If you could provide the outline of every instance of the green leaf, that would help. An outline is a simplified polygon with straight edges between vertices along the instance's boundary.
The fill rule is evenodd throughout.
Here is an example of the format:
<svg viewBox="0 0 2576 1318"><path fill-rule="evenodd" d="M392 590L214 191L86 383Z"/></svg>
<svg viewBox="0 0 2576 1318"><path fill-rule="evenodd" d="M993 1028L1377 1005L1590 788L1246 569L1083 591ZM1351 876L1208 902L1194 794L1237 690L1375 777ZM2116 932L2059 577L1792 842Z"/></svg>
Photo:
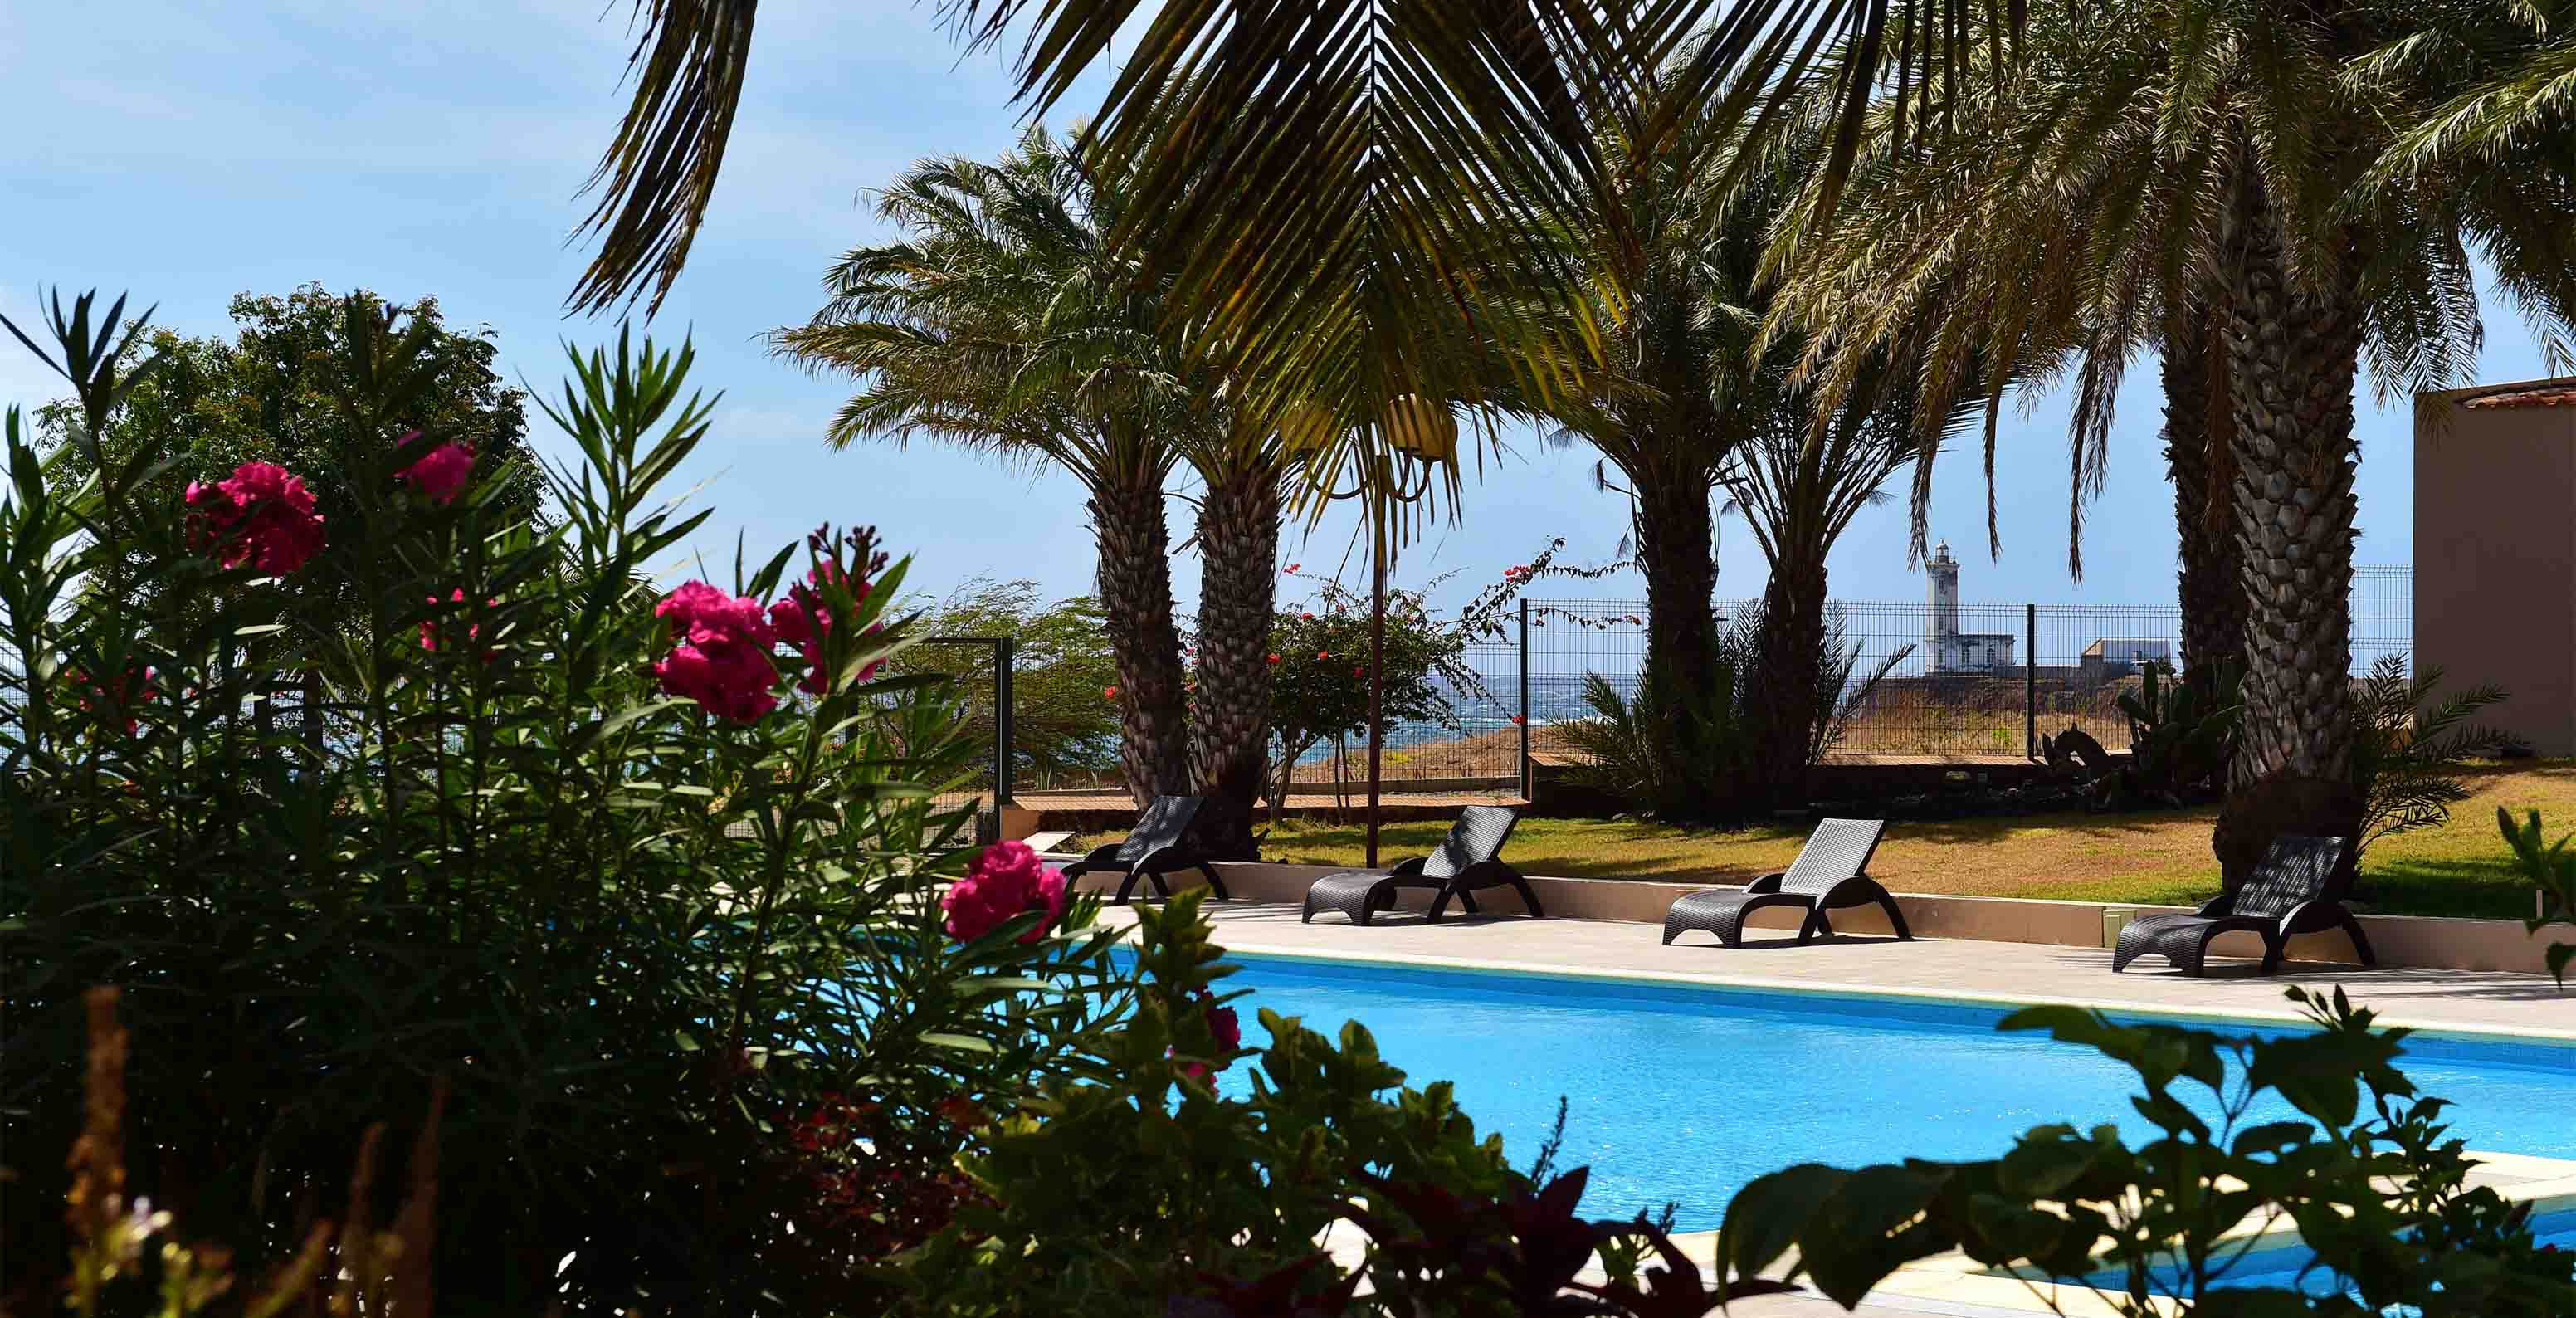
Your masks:
<svg viewBox="0 0 2576 1318"><path fill-rule="evenodd" d="M958 1051L989 1054L997 1051L990 1042L976 1037L940 1032L923 1033L920 1037L922 1043Z"/></svg>

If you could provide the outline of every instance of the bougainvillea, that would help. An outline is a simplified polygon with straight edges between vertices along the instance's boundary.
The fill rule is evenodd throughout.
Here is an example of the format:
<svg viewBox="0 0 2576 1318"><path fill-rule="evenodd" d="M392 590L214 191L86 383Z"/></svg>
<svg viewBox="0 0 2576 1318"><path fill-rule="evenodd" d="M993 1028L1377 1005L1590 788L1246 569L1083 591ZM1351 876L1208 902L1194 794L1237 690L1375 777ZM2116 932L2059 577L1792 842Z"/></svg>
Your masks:
<svg viewBox="0 0 2576 1318"><path fill-rule="evenodd" d="M185 503L194 511L189 522L193 539L228 569L248 565L272 575L288 575L303 566L324 544L324 518L315 511L315 498L302 480L278 464L254 461L241 464L229 478L211 485L193 481L186 490Z"/></svg>
<svg viewBox="0 0 2576 1318"><path fill-rule="evenodd" d="M397 478L412 486L433 503L444 504L452 500L470 484L475 458L473 447L461 442L449 442L436 448L399 473ZM413 431L401 441L407 443L419 437L419 431Z"/></svg>
<svg viewBox="0 0 2576 1318"><path fill-rule="evenodd" d="M1034 942L1062 918L1068 898L1064 874L1045 863L1025 842L1006 840L986 848L943 896L944 928L953 937L970 943L1029 910L1043 912L1046 917L1020 937L1021 943Z"/></svg>
<svg viewBox="0 0 2576 1318"><path fill-rule="evenodd" d="M657 607L656 614L668 620L675 646L652 670L666 693L695 700L711 713L736 722L751 722L775 709L777 673L769 652L776 639L755 598L732 596L704 582L694 580L678 588Z"/></svg>

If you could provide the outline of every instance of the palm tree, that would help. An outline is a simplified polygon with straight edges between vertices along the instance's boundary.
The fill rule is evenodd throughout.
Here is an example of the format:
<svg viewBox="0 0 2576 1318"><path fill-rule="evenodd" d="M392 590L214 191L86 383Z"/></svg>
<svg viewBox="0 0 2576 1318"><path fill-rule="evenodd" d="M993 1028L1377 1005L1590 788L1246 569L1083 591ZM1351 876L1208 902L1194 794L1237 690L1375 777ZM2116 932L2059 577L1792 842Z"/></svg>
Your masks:
<svg viewBox="0 0 2576 1318"><path fill-rule="evenodd" d="M1784 394L1774 414L1737 453L1722 479L1730 495L1728 510L1743 515L1770 567L1754 647L1753 687L1760 695L1754 753L1767 799L1797 799L1821 724L1832 717L1841 693L1824 679L1829 667L1828 560L1833 544L1861 510L1883 499L1882 485L1918 452L1919 436L1901 393L1873 408L1847 407L1818 430L1801 395Z"/></svg>
<svg viewBox="0 0 2576 1318"><path fill-rule="evenodd" d="M1155 308L1137 296L1115 254L1102 245L1087 181L1065 144L1037 128L997 164L947 158L922 162L880 194L879 214L905 230L904 240L849 252L827 277L831 298L809 323L774 333L773 350L806 366L850 374L862 385L835 418L828 437L836 448L866 436L939 439L1012 460L1052 463L1073 474L1085 489L1098 545L1098 588L1117 665L1123 763L1137 802L1190 790L1190 759L1184 675L1172 591L1163 486L1177 456L1170 435L1191 407L1156 366Z"/></svg>
<svg viewBox="0 0 2576 1318"><path fill-rule="evenodd" d="M2447 386L2473 365L2479 318L2467 247L2482 248L2525 313L2563 319L2576 300L2576 137L2520 143L2507 168L2450 168L2432 154L2373 173L2438 108L2549 43L2501 0L2428 8L2384 1L2326 12L2261 0L2149 0L2114 25L2033 15L2014 76L1964 112L1977 129L1935 160L1885 155L1825 225L1788 303L1826 346L1809 361L1831 392L1866 355L1907 337L1932 345L1923 379L1945 389L1971 354L1991 363L2081 358L2075 505L2098 482L2109 395L2123 364L2169 309L2206 306L2217 327L2235 472L2228 488L2247 612L2244 738L2218 848L2232 870L2275 831L2348 832L2353 818L2349 598L2355 516L2352 388L2366 359L2383 392ZM2169 356L2188 355L2189 325L2170 334Z"/></svg>
<svg viewBox="0 0 2576 1318"><path fill-rule="evenodd" d="M1283 490L1290 467L1274 430L1240 438L1230 427L1212 422L1192 428L1184 453L1203 481L1195 535L1202 563L1200 607L1196 622L1196 687L1192 697L1191 768L1197 791L1205 799L1202 844L1220 858L1257 858L1258 850L1251 831L1253 812L1267 778L1272 670L1265 656L1275 611Z"/></svg>
<svg viewBox="0 0 2576 1318"><path fill-rule="evenodd" d="M1737 784L1708 781L1676 768L1710 763L1711 713L1695 708L1705 677L1717 663L1720 637L1713 599L1717 575L1711 493L1740 447L1775 416L1785 398L1787 353L1757 361L1754 350L1767 306L1758 275L1773 203L1783 194L1778 170L1761 172L1749 193L1725 189L1722 163L1697 148L1697 134L1719 131L1714 116L1704 115L1667 147L1628 131L1654 115L1642 110L1604 123L1598 150L1616 166L1566 241L1593 292L1582 317L1599 325L1603 359L1580 402L1534 398L1517 405L1550 425L1554 443L1587 443L1602 456L1595 481L1628 495L1635 559L1647 584L1648 646L1642 676L1649 706L1667 713L1650 724L1665 771L1654 778L1669 791L1660 809L1685 818L1739 807Z"/></svg>
<svg viewBox="0 0 2576 1318"><path fill-rule="evenodd" d="M1711 106L1733 123L1771 112L1841 35L1877 62L1894 18L1922 34L1893 57L1926 92L2003 72L2002 45L1952 40L1978 14L1990 29L2017 21L2024 0L1611 0L1301 0L1165 6L1128 34L1143 0L1078 0L1038 7L1019 60L1022 98L1034 114L1053 108L1114 43L1124 48L1090 147L1099 172L1134 179L1134 201L1113 239L1122 249L1153 254L1150 277L1169 281L1162 310L1238 382L1250 430L1297 402L1331 408L1339 422L1291 493L1308 510L1329 486L1322 473L1392 464L1398 444L1384 421L1399 398L1482 401L1499 375L1524 394L1552 401L1577 391L1598 343L1558 333L1558 318L1586 302L1578 266L1548 259L1550 233L1578 224L1587 199L1612 185L1595 133L1606 111L1635 104L1635 88L1663 76L1681 93L1634 133L1652 143ZM595 312L652 291L656 305L681 270L712 197L747 72L757 0L637 0L632 100L591 181L599 199L585 224L601 244L570 300ZM948 0L943 7L971 44L997 43L1032 7L1024 0ZM1870 85L1859 79L1839 88L1840 123L1823 172L1837 185L1857 149ZM1412 337L1491 346L1472 360L1406 351ZM1459 464L1450 461L1444 493L1455 503Z"/></svg>

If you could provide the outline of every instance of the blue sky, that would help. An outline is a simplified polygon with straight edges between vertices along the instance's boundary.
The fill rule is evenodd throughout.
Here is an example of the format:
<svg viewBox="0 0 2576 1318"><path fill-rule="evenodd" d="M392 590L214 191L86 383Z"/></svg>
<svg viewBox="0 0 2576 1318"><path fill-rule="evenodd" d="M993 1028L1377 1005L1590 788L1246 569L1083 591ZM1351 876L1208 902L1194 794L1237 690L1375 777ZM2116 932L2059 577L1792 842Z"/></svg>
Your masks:
<svg viewBox="0 0 2576 1318"><path fill-rule="evenodd" d="M277 3L215 6L140 0L110 8L21 4L0 32L0 258L0 310L27 324L40 286L127 288L165 324L196 335L226 331L227 298L315 281L402 298L436 294L452 322L498 329L505 372L551 394L561 374L559 338L587 346L615 334L613 320L564 318L560 306L583 257L563 241L586 211L576 197L621 108L628 6L615 0L455 0L438 6ZM1054 595L1088 591L1093 556L1075 484L928 447L826 450L819 437L846 388L767 358L760 335L811 314L824 267L846 248L883 237L865 192L927 154L996 155L1022 123L1002 54L961 55L932 8L891 1L768 0L762 8L748 89L715 204L686 274L650 330L696 338L699 386L724 392L713 435L687 476L718 509L699 545L721 574L737 532L761 556L824 521L879 524L894 549L917 555L914 582L939 589L973 577L1030 578ZM2002 560L1983 554L1985 492L1972 442L1937 469L1933 531L1961 548L1965 600L2166 603L2172 599L2173 522L2156 441L2159 401L2152 360L2130 371L2105 495L2088 516L2085 581L2067 574L2065 395L2043 396L2007 413L1999 469ZM1405 552L1400 579L1459 571L1450 601L1562 534L1574 559L1605 559L1625 532L1624 503L1594 489L1588 451L1547 449L1525 430L1471 479L1460 517ZM2362 397L2361 562L2402 564L2410 559L2410 431L2403 402L2378 408ZM1923 578L1907 564L1902 477L1889 503L1865 513L1832 555L1833 593L1847 599L1919 599ZM2540 375L2539 350L2508 310L2492 313L2482 380ZM1720 546L1722 596L1759 593L1762 561L1741 524L1728 519ZM0 400L32 405L60 392L14 342L0 356ZM1286 548L1312 572L1351 559L1349 523L1331 520ZM1181 608L1196 600L1196 561L1174 562ZM1569 593L1640 594L1630 577L1569 588ZM1174 543L1187 536L1188 508L1173 501ZM1055 119L1088 109L1079 94Z"/></svg>

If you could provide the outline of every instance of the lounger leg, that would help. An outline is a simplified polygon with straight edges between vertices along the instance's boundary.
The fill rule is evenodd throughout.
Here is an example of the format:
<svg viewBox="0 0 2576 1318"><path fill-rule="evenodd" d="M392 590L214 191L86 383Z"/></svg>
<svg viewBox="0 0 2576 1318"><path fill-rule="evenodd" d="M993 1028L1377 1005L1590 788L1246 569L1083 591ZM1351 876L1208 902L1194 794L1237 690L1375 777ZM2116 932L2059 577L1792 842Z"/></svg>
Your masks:
<svg viewBox="0 0 2576 1318"><path fill-rule="evenodd" d="M1823 907L1811 907L1801 922L1796 940L1798 944L1805 945L1811 942L1821 927L1826 936L1832 935Z"/></svg>
<svg viewBox="0 0 2576 1318"><path fill-rule="evenodd" d="M1171 895L1169 887L1160 871L1150 872L1148 876L1158 899L1168 901Z"/></svg>
<svg viewBox="0 0 2576 1318"><path fill-rule="evenodd" d="M1534 891L1522 876L1516 874L1510 879L1511 884L1525 903L1530 916L1534 918L1544 918L1545 914L1543 907ZM1671 941L1668 933L1666 941Z"/></svg>
<svg viewBox="0 0 2576 1318"><path fill-rule="evenodd" d="M1480 914L1480 908L1472 893L1465 889L1461 888L1455 890L1455 894L1460 902L1464 911L1468 914Z"/></svg>
<svg viewBox="0 0 2576 1318"><path fill-rule="evenodd" d="M1203 862L1197 866L1217 900L1231 900L1230 894L1210 864Z"/></svg>
<svg viewBox="0 0 2576 1318"><path fill-rule="evenodd" d="M1122 875L1120 884L1113 899L1113 904L1127 904L1141 876L1133 869Z"/></svg>
<svg viewBox="0 0 2576 1318"><path fill-rule="evenodd" d="M1911 940L1913 936L1898 904L1892 895L1882 895L1878 900L1885 913L1896 936L1901 940Z"/></svg>
<svg viewBox="0 0 2576 1318"><path fill-rule="evenodd" d="M1427 919L1432 922L1438 922L1443 916L1446 905L1453 894L1451 886L1444 882L1436 891L1434 899L1429 909ZM1466 896L1462 893L1457 893L1462 899ZM1472 901L1469 907L1472 914Z"/></svg>
<svg viewBox="0 0 2576 1318"><path fill-rule="evenodd" d="M2260 966L2260 974L2269 975L2277 973L2285 956L2286 948L2286 935L2266 931L2263 935L2265 947Z"/></svg>
<svg viewBox="0 0 2576 1318"><path fill-rule="evenodd" d="M2347 911L2340 922L2341 926L2351 939L2361 965L2374 968L2377 963L2375 954L2357 917Z"/></svg>

